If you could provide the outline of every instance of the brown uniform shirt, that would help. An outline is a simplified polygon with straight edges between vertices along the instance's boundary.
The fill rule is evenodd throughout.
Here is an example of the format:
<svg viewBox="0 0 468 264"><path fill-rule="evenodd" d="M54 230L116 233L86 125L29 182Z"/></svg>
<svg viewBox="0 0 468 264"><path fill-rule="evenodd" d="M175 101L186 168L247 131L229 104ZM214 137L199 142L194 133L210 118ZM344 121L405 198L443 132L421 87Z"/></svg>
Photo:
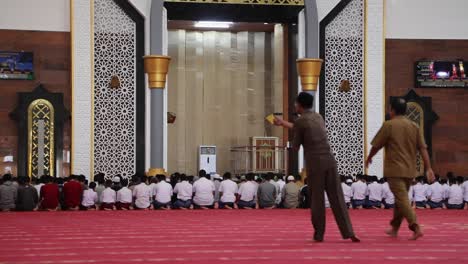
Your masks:
<svg viewBox="0 0 468 264"><path fill-rule="evenodd" d="M396 177L413 178L419 175L416 168L417 151L421 148L426 148L427 146L418 126L414 122L403 116L398 116L390 120L385 122L371 143L373 147L380 149L380 148L385 147L384 177Z"/></svg>
<svg viewBox="0 0 468 264"><path fill-rule="evenodd" d="M300 145L303 146L307 171L307 175L310 176L313 170L315 172L320 172L337 165L330 148L325 123L321 115L311 111L307 111L298 118L294 124L294 139L292 144L294 149L299 149Z"/></svg>

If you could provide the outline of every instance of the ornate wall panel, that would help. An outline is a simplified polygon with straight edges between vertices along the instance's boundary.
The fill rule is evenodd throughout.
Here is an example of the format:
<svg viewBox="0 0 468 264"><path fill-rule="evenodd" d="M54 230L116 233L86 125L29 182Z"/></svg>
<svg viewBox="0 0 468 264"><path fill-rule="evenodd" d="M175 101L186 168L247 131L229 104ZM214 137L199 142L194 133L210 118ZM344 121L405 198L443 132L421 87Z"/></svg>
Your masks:
<svg viewBox="0 0 468 264"><path fill-rule="evenodd" d="M28 108L28 174L32 177L39 177L43 175L54 175L55 163L54 142L55 144L54 129L54 117L55 111L53 106L48 100L42 99L37 99L30 104Z"/></svg>
<svg viewBox="0 0 468 264"><path fill-rule="evenodd" d="M320 85L320 111L324 116L332 149L338 163L339 174L352 175L363 172L364 148L364 103L365 78L364 59L365 47L364 42L365 4L364 0L341 1L320 24L321 44L321 57L325 59L324 72ZM349 80L351 85L351 92L340 92L339 87L341 80Z"/></svg>
<svg viewBox="0 0 468 264"><path fill-rule="evenodd" d="M385 57L384 14L384 0L366 0L366 14L367 18L366 35L366 76L365 74L366 82L366 132L365 134L368 153L371 147L370 143L380 128L384 121L385 113L385 90L384 77L385 73L384 64ZM373 158L372 166L370 166L367 173L371 175L383 176L383 150Z"/></svg>
<svg viewBox="0 0 468 264"><path fill-rule="evenodd" d="M92 85L91 80L91 54L92 50L91 43L91 1L75 0L71 0L71 27L72 49L72 122L71 173L89 175L92 173L91 164L91 114L92 105L91 100L91 89Z"/></svg>
<svg viewBox="0 0 468 264"><path fill-rule="evenodd" d="M137 171L137 64L137 29L136 22L113 0L94 0L94 137L94 173L103 172L109 177L119 174L126 178L132 175Z"/></svg>

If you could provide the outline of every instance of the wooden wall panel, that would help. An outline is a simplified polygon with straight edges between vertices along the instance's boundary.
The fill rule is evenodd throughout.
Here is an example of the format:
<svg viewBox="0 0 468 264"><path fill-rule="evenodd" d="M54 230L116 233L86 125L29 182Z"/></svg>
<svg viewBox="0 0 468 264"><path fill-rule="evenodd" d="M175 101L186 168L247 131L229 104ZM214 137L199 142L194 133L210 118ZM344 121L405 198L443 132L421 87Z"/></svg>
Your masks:
<svg viewBox="0 0 468 264"><path fill-rule="evenodd" d="M3 164L3 157L9 154L13 154L16 162L17 144L17 124L8 117L8 113L12 111L15 107L17 102L17 92L28 92L33 90L38 83L42 83L46 89L52 92L64 93L64 103L66 108L70 110L71 104L70 64L71 60L70 51L70 32L64 32L29 31L15 30L0 30L0 50L7 51L32 51L34 54L34 62L35 80L0 80L0 174L4 173L4 167L9 166L13 167L13 172L16 173L16 164ZM64 150L70 150L70 122L66 122L64 128ZM65 164L63 172L64 176L69 173L69 166Z"/></svg>
<svg viewBox="0 0 468 264"><path fill-rule="evenodd" d="M440 118L433 127L433 159L435 172L444 175L451 170L458 175L464 175L468 176L468 120L468 89L426 88L420 88L415 90L419 95L432 97L433 109L439 116ZM412 40L386 39L386 86L387 110L389 96L401 96L406 94L410 88L414 88L414 63L423 58L438 60L449 60L461 58L468 60L468 40Z"/></svg>
<svg viewBox="0 0 468 264"><path fill-rule="evenodd" d="M168 154L168 170L172 172L176 171L193 174L198 170L198 158L197 151L199 145L217 145L217 165L219 174L232 169L230 148L234 146L245 146L250 145L250 137L257 136L272 135L266 132L266 128L271 126L265 122L264 118L267 114L266 109L267 104L273 106L275 101L271 98L266 98L267 91L273 89L274 82L271 78L271 63L266 63L267 57L272 56L271 45L271 32L233 32L199 31L169 30L169 54L173 59L169 73L169 86L168 91L169 101L168 110L177 114L176 124L170 124L168 130L169 149ZM282 109L281 98L283 93L275 93L280 96L278 109ZM276 87L282 88L282 79Z"/></svg>

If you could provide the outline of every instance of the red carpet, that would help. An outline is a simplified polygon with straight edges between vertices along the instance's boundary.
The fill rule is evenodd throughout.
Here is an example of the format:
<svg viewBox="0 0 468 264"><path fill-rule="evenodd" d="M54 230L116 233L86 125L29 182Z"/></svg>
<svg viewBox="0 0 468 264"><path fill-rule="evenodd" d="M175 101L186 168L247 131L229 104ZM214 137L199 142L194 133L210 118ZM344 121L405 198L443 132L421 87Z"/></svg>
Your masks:
<svg viewBox="0 0 468 264"><path fill-rule="evenodd" d="M391 216L391 211L372 210L358 211L351 211L352 220L357 233L363 241L360 245L341 240L330 211L327 220L328 226L324 244L311 243L312 231L307 210L268 210L200 211L126 211L4 213L0 213L0 263L197 263L201 264L222 263L284 263L288 264L307 263L379 263L444 263L448 264L468 263L468 211L418 211L419 220L423 224L426 236L418 241L406 241L410 234L405 227L398 239L387 238L383 233Z"/></svg>

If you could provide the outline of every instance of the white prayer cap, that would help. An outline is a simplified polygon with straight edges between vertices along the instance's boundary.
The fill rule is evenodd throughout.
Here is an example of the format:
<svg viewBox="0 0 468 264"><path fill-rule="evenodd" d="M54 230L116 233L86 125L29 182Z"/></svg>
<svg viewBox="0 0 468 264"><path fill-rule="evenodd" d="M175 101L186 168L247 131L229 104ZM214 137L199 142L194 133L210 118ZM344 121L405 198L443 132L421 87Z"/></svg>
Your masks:
<svg viewBox="0 0 468 264"><path fill-rule="evenodd" d="M350 179L347 179L346 182L347 183L351 183L354 182Z"/></svg>
<svg viewBox="0 0 468 264"><path fill-rule="evenodd" d="M115 183L120 183L120 177L116 176L114 177L113 177L112 181Z"/></svg>
<svg viewBox="0 0 468 264"><path fill-rule="evenodd" d="M295 180L294 176L291 175L287 177L287 181L294 181Z"/></svg>

